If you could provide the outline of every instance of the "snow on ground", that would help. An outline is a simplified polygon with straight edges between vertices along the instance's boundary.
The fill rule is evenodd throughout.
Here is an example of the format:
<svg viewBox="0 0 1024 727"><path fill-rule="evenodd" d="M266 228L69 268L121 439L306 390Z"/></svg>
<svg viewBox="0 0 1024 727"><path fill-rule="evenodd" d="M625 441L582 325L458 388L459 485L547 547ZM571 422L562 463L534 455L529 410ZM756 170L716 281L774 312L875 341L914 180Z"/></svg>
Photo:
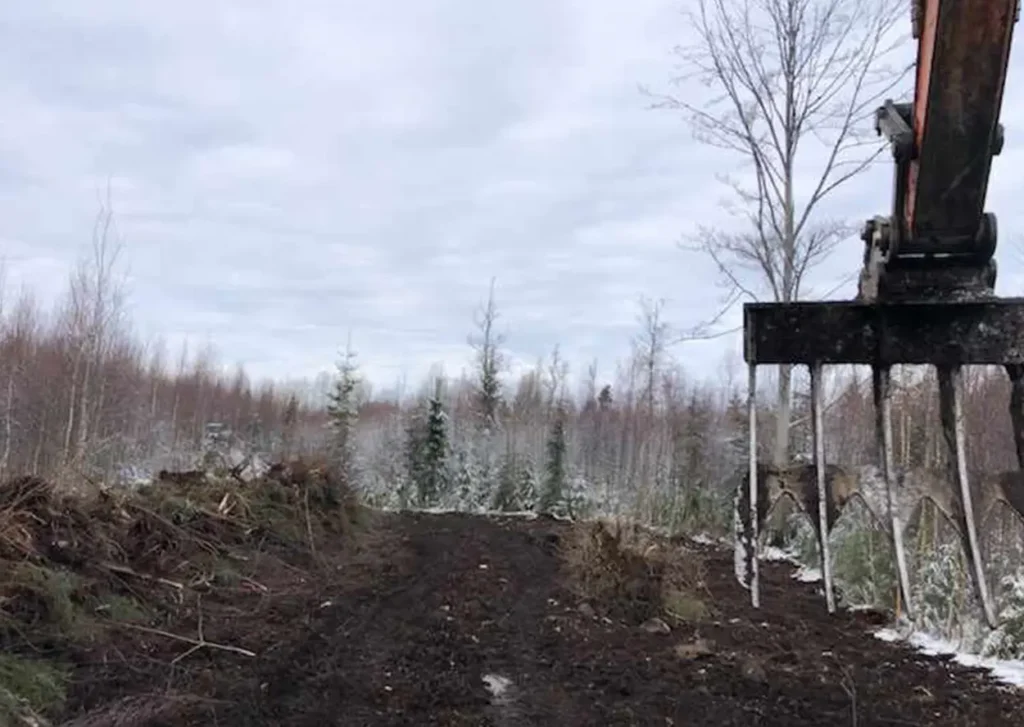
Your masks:
<svg viewBox="0 0 1024 727"><path fill-rule="evenodd" d="M960 651L950 642L936 636L915 631L905 623L902 629L888 627L872 632L875 637L885 641L903 641L914 647L923 654L932 656L943 655L952 655L955 661L965 666L987 668L995 678L1007 684L1024 688L1024 660L1001 660ZM821 569L802 566L793 575L794 579L807 583L822 581ZM778 560L788 560L779 556Z"/></svg>
<svg viewBox="0 0 1024 727"><path fill-rule="evenodd" d="M1024 688L1024 660L1002 660L959 651L951 642L932 635L913 630L905 625L902 630L887 627L873 632L875 637L885 641L904 641L926 655L952 655L957 662L965 666L986 668L1001 682ZM819 582L823 579L819 568L801 566L793 574L793 579L807 583ZM764 559L796 562L784 551L776 549L771 558L766 554Z"/></svg>
<svg viewBox="0 0 1024 727"><path fill-rule="evenodd" d="M792 576L794 579L804 583L814 583L822 580L822 574L820 569L812 567L802 566Z"/></svg>
<svg viewBox="0 0 1024 727"><path fill-rule="evenodd" d="M884 628L873 632L875 637L888 642L905 641L925 655L952 655L955 661L965 666L985 668L989 670L995 678L1005 683L1019 687L1024 687L1024 660L1001 660L958 651L954 645L943 639L916 631L903 631L892 628Z"/></svg>
<svg viewBox="0 0 1024 727"><path fill-rule="evenodd" d="M528 510L524 511L469 510L463 507L429 507L425 508L413 507L406 507L382 506L378 508L381 512L394 513L419 513L435 515L460 514L499 518L518 518L533 520L541 517L537 512ZM572 517L552 513L546 516L553 519L563 521L573 521Z"/></svg>
<svg viewBox="0 0 1024 727"><path fill-rule="evenodd" d="M495 674L488 674L481 677L487 690L492 695L492 703L499 705L504 705L509 703L511 699L510 689L513 685L512 681L506 677Z"/></svg>
<svg viewBox="0 0 1024 727"><path fill-rule="evenodd" d="M760 552L760 558L762 561L779 562L788 562L798 565L800 565L794 552L773 546L764 546Z"/></svg>
<svg viewBox="0 0 1024 727"><path fill-rule="evenodd" d="M733 538L717 537L704 533L699 533L691 537L692 541L698 544L713 546L724 546L729 547L733 545Z"/></svg>
<svg viewBox="0 0 1024 727"><path fill-rule="evenodd" d="M905 624L902 630L888 627L872 632L875 637L885 641L904 641L926 655L952 655L957 662L965 666L986 668L1001 682L1024 688L1024 660L1001 660L960 651L950 642L936 636L913 630ZM794 579L807 583L819 582L823 579L819 568L800 566L793 575ZM771 560L789 560L795 563L791 556L784 551L779 550ZM767 554L764 559L769 560Z"/></svg>

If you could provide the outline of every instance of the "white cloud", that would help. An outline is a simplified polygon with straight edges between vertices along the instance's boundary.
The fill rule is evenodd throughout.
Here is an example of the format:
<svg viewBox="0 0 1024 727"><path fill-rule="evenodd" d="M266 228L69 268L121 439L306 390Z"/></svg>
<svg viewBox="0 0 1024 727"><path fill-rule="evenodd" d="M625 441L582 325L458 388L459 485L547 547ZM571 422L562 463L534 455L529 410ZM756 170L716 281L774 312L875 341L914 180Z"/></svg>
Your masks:
<svg viewBox="0 0 1024 727"><path fill-rule="evenodd" d="M228 361L247 361L255 375L305 376L329 367L350 331L370 378L387 385L404 372L413 380L439 361L455 374L471 359L466 337L493 275L512 356L529 363L558 344L580 369L597 356L611 376L611 361L625 353L636 322L638 296L667 299L667 317L687 325L713 313L719 298L710 264L678 249L676 242L698 224L722 220L716 174L735 168L735 160L694 142L679 117L649 110L638 84L665 88L674 70L671 50L688 32L676 0L531 0L501 4L443 0L175 3L97 0L83 5L37 0L10 4L0 15L0 103L8 110L0 127L0 212L11 283L26 283L49 297L88 242L99 193L109 179L131 269L133 317L145 335L214 341ZM1024 97L1016 91L1017 50L1006 100L1007 149L995 165L989 207L1000 214L1005 245L1022 220L1011 195L1019 185L1014 160L1024 149ZM891 171L885 163L834 198L833 210L858 218L887 211ZM737 339L728 338L678 352L695 374L713 374ZM822 272L823 288L859 266L860 243L852 239ZM1006 281L1017 280L1010 260L1001 260Z"/></svg>

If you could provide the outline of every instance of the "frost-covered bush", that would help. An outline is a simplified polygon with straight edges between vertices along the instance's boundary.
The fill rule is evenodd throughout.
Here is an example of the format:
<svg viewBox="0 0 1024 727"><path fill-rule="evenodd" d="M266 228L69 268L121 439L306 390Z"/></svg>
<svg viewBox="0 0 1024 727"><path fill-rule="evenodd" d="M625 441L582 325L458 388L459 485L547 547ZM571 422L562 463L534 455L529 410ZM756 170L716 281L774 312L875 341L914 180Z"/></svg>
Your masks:
<svg viewBox="0 0 1024 727"><path fill-rule="evenodd" d="M599 511L601 504L594 491L583 477L579 475L571 475L567 480L564 495L564 503L562 507L564 514L576 519L584 519L595 516Z"/></svg>
<svg viewBox="0 0 1024 727"><path fill-rule="evenodd" d="M1003 659L1020 659L1024 654L1024 570L1018 570L1015 574L1006 576L1001 580L1003 605L999 614L999 627L984 640L982 651L985 655Z"/></svg>
<svg viewBox="0 0 1024 727"><path fill-rule="evenodd" d="M966 591L967 577L963 554L958 542L942 542L913 558L912 592L915 615L915 625L927 631L940 634L948 638L962 638L961 615L969 595Z"/></svg>
<svg viewBox="0 0 1024 727"><path fill-rule="evenodd" d="M888 532L874 526L872 519L867 514L850 508L836 524L831 539L835 578L841 589L845 604L883 608L892 607L897 581L893 552Z"/></svg>

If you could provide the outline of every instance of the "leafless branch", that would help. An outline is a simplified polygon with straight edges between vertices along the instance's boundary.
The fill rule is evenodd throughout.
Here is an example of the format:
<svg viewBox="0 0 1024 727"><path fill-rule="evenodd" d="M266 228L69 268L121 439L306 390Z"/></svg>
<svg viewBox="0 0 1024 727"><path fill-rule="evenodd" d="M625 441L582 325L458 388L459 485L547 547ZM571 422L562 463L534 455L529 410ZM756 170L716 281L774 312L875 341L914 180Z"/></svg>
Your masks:
<svg viewBox="0 0 1024 727"><path fill-rule="evenodd" d="M903 82L911 68L894 58L908 35L895 32L905 7L894 0L699 0L695 9L685 12L696 38L674 50L681 66L672 84L686 86L686 93L652 94L654 107L683 113L698 140L733 153L740 160L744 175L721 177L734 195L725 208L741 223L739 233L699 226L687 249L700 251L713 261L731 304L765 294L778 301L799 299L807 276L854 230L847 221L816 221L816 210L834 190L872 165L884 147L873 138L869 117L874 108ZM692 101L696 84L712 91L699 101ZM706 335L709 320L694 328Z"/></svg>

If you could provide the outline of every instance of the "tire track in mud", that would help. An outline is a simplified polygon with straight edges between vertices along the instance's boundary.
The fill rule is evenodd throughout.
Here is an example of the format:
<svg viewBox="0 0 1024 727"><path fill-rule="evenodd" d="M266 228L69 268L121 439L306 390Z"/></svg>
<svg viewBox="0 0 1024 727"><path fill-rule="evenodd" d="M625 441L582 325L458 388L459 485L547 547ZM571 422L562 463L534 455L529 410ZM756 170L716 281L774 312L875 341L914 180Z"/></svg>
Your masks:
<svg viewBox="0 0 1024 727"><path fill-rule="evenodd" d="M708 587L717 615L702 624L675 624L669 634L643 631L642 615L618 608L583 609L564 583L557 547L572 525L548 519L488 518L459 515L404 514L386 516L381 526L387 533L378 577L338 591L310 622L305 638L262 668L263 695L219 724L277 724L285 726L469 725L493 727L603 725L759 725L785 727L852 723L851 691L856 693L857 725L1012 725L1024 714L1024 692L1008 690L981 673L872 638L867 631L876 623L865 613L828 615L814 585L794 581L786 564L763 563L763 608L754 613L732 575L732 553L690 544L706 558ZM697 658L682 658L678 647L699 639L710 647Z"/></svg>

